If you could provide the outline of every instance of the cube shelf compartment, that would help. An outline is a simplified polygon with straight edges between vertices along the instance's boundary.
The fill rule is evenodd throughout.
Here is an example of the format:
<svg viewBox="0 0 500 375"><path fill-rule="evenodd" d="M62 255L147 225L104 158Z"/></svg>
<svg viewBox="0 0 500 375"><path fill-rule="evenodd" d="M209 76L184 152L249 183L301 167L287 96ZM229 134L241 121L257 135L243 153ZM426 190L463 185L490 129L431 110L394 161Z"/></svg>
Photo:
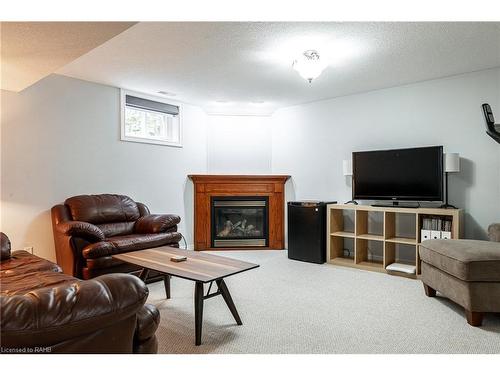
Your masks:
<svg viewBox="0 0 500 375"><path fill-rule="evenodd" d="M411 265L416 267L416 274L419 274L418 250L417 246L413 245L398 243L390 242L386 242L384 250L384 268L393 263L401 263ZM402 253L403 252L408 256L406 257L398 256L398 253Z"/></svg>
<svg viewBox="0 0 500 375"><path fill-rule="evenodd" d="M337 232L333 234L332 233L328 241L332 248L331 258L329 258L329 261L339 265L347 265L354 264L354 250L355 246L354 242L353 233L343 232L348 234L346 235L339 235L340 232ZM353 255L351 256L346 256L346 249L348 249L349 253Z"/></svg>
<svg viewBox="0 0 500 375"><path fill-rule="evenodd" d="M375 207L362 205L329 204L327 208L327 263L392 274L400 275L400 273L385 270L389 264L396 262L411 264L416 267L416 277L420 272L420 260L418 254L418 247L420 243L420 230L422 226L422 218L429 216L442 217L452 221L452 238L460 238L462 210L458 209L424 208ZM382 249L382 259L369 259L370 250L378 247ZM346 241L351 241L355 258L346 257L344 252ZM398 249L408 255L403 259L397 257ZM407 273L400 276L409 276Z"/></svg>
<svg viewBox="0 0 500 375"><path fill-rule="evenodd" d="M355 241L356 244L355 249L355 264L362 268L377 271L382 270L384 266L382 259L378 260L370 259L370 249L379 245L382 249L383 254L383 243L379 242L384 240L383 238L374 240L362 235L362 237L357 237Z"/></svg>

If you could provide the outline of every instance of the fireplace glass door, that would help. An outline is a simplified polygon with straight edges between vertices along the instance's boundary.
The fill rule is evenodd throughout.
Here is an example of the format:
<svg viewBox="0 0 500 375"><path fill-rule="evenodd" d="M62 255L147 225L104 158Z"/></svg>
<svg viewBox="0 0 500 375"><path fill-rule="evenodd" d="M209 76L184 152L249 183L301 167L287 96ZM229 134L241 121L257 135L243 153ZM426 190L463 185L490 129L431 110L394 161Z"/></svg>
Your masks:
<svg viewBox="0 0 500 375"><path fill-rule="evenodd" d="M264 247L268 246L268 197L212 197L212 247Z"/></svg>

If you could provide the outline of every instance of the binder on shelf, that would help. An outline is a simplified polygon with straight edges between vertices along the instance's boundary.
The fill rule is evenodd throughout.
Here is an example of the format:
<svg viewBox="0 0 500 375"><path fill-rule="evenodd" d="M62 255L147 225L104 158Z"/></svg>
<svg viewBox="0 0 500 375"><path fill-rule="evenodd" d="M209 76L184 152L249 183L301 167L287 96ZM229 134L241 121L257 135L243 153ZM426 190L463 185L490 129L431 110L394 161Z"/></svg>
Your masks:
<svg viewBox="0 0 500 375"><path fill-rule="evenodd" d="M431 230L431 239L440 239L441 237L441 231L437 230Z"/></svg>
<svg viewBox="0 0 500 375"><path fill-rule="evenodd" d="M422 229L421 232L421 241L427 240L431 239L431 231L426 229Z"/></svg>
<svg viewBox="0 0 500 375"><path fill-rule="evenodd" d="M421 235L421 241L429 239L451 239L452 220L445 218L447 217L432 216L422 218Z"/></svg>
<svg viewBox="0 0 500 375"><path fill-rule="evenodd" d="M451 232L449 231L441 231L441 239L451 239Z"/></svg>

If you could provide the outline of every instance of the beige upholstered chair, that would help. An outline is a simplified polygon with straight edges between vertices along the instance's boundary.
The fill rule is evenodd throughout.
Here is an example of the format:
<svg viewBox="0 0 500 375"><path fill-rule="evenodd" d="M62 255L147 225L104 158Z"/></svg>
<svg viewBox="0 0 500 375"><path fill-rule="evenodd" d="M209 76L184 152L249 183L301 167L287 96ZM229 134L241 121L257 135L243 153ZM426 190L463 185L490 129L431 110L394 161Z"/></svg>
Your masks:
<svg viewBox="0 0 500 375"><path fill-rule="evenodd" d="M483 314L489 312L500 312L500 224L491 224L488 229L490 241L466 240L432 240L424 241L420 246L419 251L422 262L421 277L427 297L434 297L437 291L458 304L464 307L468 323L473 326L478 326L482 324Z"/></svg>

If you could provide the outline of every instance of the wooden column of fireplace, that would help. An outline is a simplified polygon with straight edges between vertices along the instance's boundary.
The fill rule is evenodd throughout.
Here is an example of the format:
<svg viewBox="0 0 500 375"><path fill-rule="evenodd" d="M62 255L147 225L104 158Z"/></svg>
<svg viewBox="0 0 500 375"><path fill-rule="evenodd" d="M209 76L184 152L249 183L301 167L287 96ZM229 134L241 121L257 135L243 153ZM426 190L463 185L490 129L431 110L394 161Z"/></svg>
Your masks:
<svg viewBox="0 0 500 375"><path fill-rule="evenodd" d="M212 196L222 197L227 196L267 196L269 203L269 214L268 218L269 228L269 247L259 247L259 249L284 249L284 194L285 190L284 185L286 181L290 176L282 175L188 175L194 184L194 250L228 250L223 248L213 248L211 241L211 200ZM246 247L238 247L238 249L249 249Z"/></svg>

